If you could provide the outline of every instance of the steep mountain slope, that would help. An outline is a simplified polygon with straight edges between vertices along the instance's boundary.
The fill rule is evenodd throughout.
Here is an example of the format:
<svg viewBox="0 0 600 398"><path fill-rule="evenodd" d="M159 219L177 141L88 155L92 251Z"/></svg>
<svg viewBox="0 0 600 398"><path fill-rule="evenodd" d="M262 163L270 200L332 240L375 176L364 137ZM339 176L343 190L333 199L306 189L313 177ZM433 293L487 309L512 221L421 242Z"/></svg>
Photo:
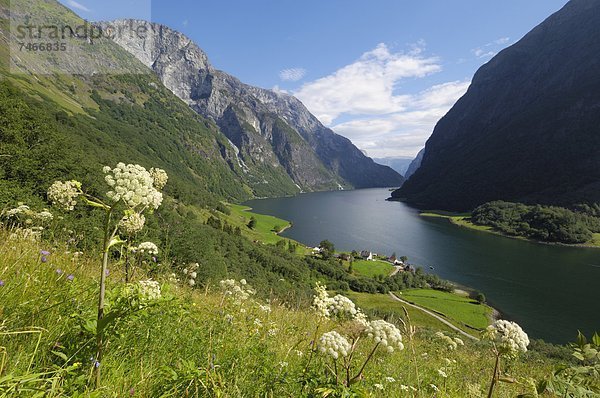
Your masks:
<svg viewBox="0 0 600 398"><path fill-rule="evenodd" d="M412 161L408 167L405 174L404 175L407 180L420 168L424 154L425 150L424 148L420 150L416 156Z"/></svg>
<svg viewBox="0 0 600 398"><path fill-rule="evenodd" d="M171 175L169 193L172 197L203 205L223 199L241 200L252 196L251 188L240 182L235 173L242 174L241 167L230 165L236 154L229 147L227 138L220 133L216 125L195 113L160 83L156 76L134 57L108 39L97 39L93 43L82 37L67 37L64 41L68 49L65 53L30 51L10 52L12 63L0 65L0 205L42 197L53 179L78 178L93 188L102 187L104 182L94 180L99 166L123 161L164 168ZM80 26L84 21L55 1L24 0L10 5L12 22L29 26ZM0 32L0 46L3 61L8 60L9 43L18 41L9 28L8 0L1 0L0 15L4 16Z"/></svg>
<svg viewBox="0 0 600 398"><path fill-rule="evenodd" d="M397 186L403 181L402 177L388 167L379 165L364 155L348 140L325 127L294 97L241 83L238 79L212 67L205 53L187 37L163 25L133 20L120 20L103 24L113 26L117 29L134 25L148 28L149 34L145 37L123 35L115 37L116 42L153 70L168 88L198 113L215 121L239 154L239 162L245 165L247 174L254 174L261 169L265 184L273 184L272 179L279 179L281 185L289 175L288 185L294 184L303 190L336 189L341 186L361 188L379 186Z"/></svg>
<svg viewBox="0 0 600 398"><path fill-rule="evenodd" d="M383 158L373 158L374 161L379 164L388 166L390 167L400 174L404 176L407 170L413 159L408 157L385 157Z"/></svg>
<svg viewBox="0 0 600 398"><path fill-rule="evenodd" d="M600 2L593 0L572 0L515 44L501 52L477 71L467 92L438 123L426 145L426 151L420 168L393 196L423 207L459 210L471 209L481 203L496 199L565 205L582 201L600 201L600 40Z"/></svg>

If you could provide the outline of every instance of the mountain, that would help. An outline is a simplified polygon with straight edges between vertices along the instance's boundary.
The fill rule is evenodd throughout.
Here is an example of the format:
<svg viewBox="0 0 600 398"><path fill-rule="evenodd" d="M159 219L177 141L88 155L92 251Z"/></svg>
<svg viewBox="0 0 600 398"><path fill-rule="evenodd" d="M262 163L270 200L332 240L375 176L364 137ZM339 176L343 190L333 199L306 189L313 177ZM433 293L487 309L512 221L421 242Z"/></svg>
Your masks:
<svg viewBox="0 0 600 398"><path fill-rule="evenodd" d="M223 200L242 200L252 196L252 189L238 178L242 168L232 169L230 159L235 159L235 152L229 148L228 141L215 124L198 115L162 85L156 76L139 61L109 39L90 40L86 37L68 36L64 39L66 51L19 51L10 45L19 42L18 31L9 29L9 5L7 0L1 0L0 63L0 206L21 201L32 203L43 198L50 183L56 179L79 178L96 193L105 185L98 171L102 165L124 161L167 170L170 176L168 194L176 199L204 206ZM85 22L56 1L24 0L10 4L10 17L15 26L83 26Z"/></svg>
<svg viewBox="0 0 600 398"><path fill-rule="evenodd" d="M413 160L413 158L407 157L385 157L383 158L373 158L374 161L379 164L388 166L400 174L404 176L410 164Z"/></svg>
<svg viewBox="0 0 600 398"><path fill-rule="evenodd" d="M392 196L424 208L456 210L469 210L482 203L497 199L533 203L568 205L579 202L600 202L600 39L600 3L596 0L572 0L513 45L502 51L477 71L467 92L437 124L426 146L421 168Z"/></svg>
<svg viewBox="0 0 600 398"><path fill-rule="evenodd" d="M306 108L302 103L293 96L244 84L236 78L213 67L204 52L186 36L163 25L136 20L118 20L101 25L121 29L136 29L140 27L148 30L148 35L115 35L114 41L156 73L165 86L197 112L215 122L230 141L229 145L237 154L237 161L244 169L247 183L253 187L258 196L264 195L263 185L276 185L285 193L350 187L357 188L399 186L404 179L389 167L378 165L365 155L348 140L322 125Z"/></svg>
<svg viewBox="0 0 600 398"><path fill-rule="evenodd" d="M424 155L425 150L424 148L420 150L416 156L411 162L407 169L405 174L403 174L407 180L412 176L421 165L422 160Z"/></svg>

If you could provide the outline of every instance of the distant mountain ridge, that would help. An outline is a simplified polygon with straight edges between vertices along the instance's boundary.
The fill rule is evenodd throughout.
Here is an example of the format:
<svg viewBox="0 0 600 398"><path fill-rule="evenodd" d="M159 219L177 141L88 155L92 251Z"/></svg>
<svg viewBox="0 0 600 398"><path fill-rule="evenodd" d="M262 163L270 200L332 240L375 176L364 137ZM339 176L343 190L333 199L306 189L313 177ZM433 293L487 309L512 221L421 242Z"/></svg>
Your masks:
<svg viewBox="0 0 600 398"><path fill-rule="evenodd" d="M404 176L409 166L414 159L410 157L383 157L381 158L373 158L374 161L379 164L388 166L390 167L403 176Z"/></svg>
<svg viewBox="0 0 600 398"><path fill-rule="evenodd" d="M338 135L324 126L293 96L244 84L234 77L212 67L205 53L192 41L184 35L163 25L137 20L117 20L109 23L115 27L136 25L148 27L149 36L144 38L132 35L117 36L114 41L155 72L166 87L198 113L213 120L227 137L238 157L230 161L242 165L249 185L255 188L257 195L261 196L260 184L279 184L282 193L332 189L400 186L404 178L390 168L377 164L367 157L346 138Z"/></svg>
<svg viewBox="0 0 600 398"><path fill-rule="evenodd" d="M502 51L477 71L467 92L437 124L426 146L421 166L415 173L393 196L423 208L455 210L469 210L482 203L497 199L533 203L568 205L580 202L600 202L600 39L600 2L596 0L572 0L513 45Z"/></svg>

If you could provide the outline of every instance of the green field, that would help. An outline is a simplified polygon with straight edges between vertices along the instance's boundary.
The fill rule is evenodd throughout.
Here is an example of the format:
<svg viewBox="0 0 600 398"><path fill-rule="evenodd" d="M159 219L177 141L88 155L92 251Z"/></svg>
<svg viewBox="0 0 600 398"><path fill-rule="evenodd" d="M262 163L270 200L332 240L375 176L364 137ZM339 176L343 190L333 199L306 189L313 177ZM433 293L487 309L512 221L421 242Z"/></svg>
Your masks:
<svg viewBox="0 0 600 398"><path fill-rule="evenodd" d="M467 297L451 293L428 289L416 289L399 292L397 295L407 301L441 314L457 326L464 326L474 329L483 329L488 326L492 312L492 308L486 305L482 305Z"/></svg>
<svg viewBox="0 0 600 398"><path fill-rule="evenodd" d="M378 316L383 316L389 319L390 316L397 319L404 318L403 306L407 310L412 324L420 328L428 328L441 331L455 333L452 329L438 320L417 309L404 305L385 294L375 294L350 292L343 293L350 298L362 309L367 313L375 314Z"/></svg>
<svg viewBox="0 0 600 398"><path fill-rule="evenodd" d="M231 209L231 215L223 215L223 218L227 219L230 223L243 229L243 234L254 240L258 240L262 242L272 244L276 243L284 238L280 237L277 233L291 226L291 222L272 216L254 213L250 212L251 208L243 205L228 204L227 206ZM246 228L252 216L256 219L256 226L252 229Z"/></svg>
<svg viewBox="0 0 600 398"><path fill-rule="evenodd" d="M382 261L377 260L373 261L359 260L354 260L353 264L353 268L354 272L360 275L371 277L375 277L379 275L387 276L393 271L394 267L390 263Z"/></svg>
<svg viewBox="0 0 600 398"><path fill-rule="evenodd" d="M473 224L470 220L471 213L454 213L434 210L436 211L431 211L421 212L419 216L438 218L444 218L448 220L453 224L462 227L508 237L515 239L528 240L527 238L519 236L510 236L496 230L489 226ZM594 233L592 239L584 244L580 245L568 245L571 246L600 247L600 233Z"/></svg>

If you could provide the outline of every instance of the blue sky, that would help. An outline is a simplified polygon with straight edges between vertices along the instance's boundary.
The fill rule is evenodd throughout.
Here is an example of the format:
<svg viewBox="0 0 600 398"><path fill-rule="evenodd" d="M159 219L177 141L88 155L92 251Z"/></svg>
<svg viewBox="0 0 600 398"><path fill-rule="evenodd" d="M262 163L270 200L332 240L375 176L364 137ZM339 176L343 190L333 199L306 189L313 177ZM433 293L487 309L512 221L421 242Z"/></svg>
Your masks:
<svg viewBox="0 0 600 398"><path fill-rule="evenodd" d="M349 138L371 156L414 156L429 137L436 122L465 91L475 71L500 50L514 43L535 26L566 4L567 0L506 0L502 1L458 0L454 1L436 0L411 1L407 0L304 0L205 1L201 0L60 0L81 16L91 20L106 20L125 17L148 19L165 24L188 35L207 53L212 64L247 83L296 95L323 123Z"/></svg>

